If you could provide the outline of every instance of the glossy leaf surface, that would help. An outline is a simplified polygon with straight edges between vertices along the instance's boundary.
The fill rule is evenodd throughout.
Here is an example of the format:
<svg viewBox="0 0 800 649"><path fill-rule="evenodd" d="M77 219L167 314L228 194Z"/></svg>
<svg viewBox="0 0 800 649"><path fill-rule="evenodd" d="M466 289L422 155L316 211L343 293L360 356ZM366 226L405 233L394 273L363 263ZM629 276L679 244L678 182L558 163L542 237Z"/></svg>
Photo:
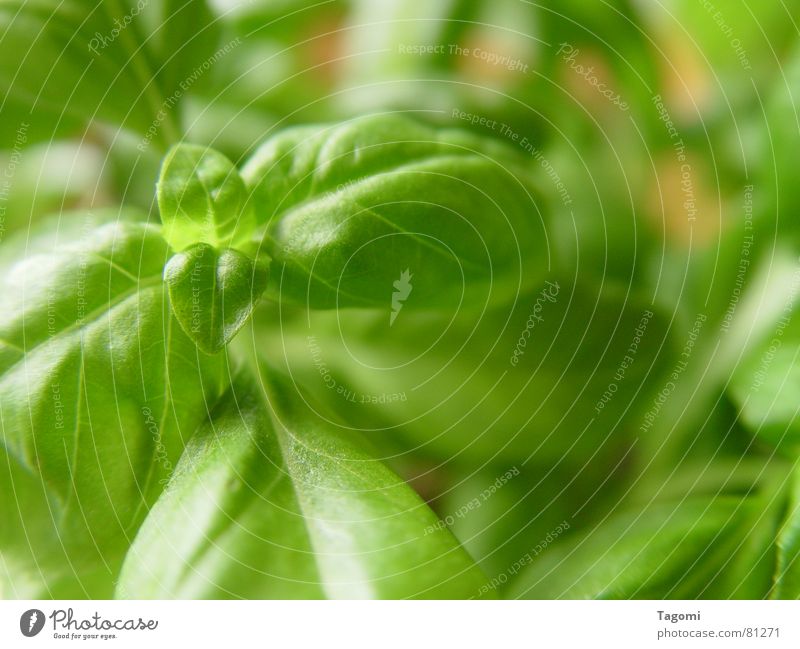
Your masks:
<svg viewBox="0 0 800 649"><path fill-rule="evenodd" d="M250 316L256 303L266 287L268 269L265 263L252 260L241 252L231 249L219 251L206 244L197 244L171 258L164 269L164 279L168 287L172 308L185 333L206 353L215 353L228 344Z"/></svg>
<svg viewBox="0 0 800 649"><path fill-rule="evenodd" d="M539 278L549 263L546 228L530 182L530 174L516 154L502 145L459 131L436 131L400 115L376 115L356 119L336 126L310 126L288 129L263 143L241 172L251 192L257 219L268 224L267 250L277 263L271 293L316 308L343 306L383 306L392 302L394 292L399 290L407 307L474 308L500 296L508 296ZM393 287L406 270L413 278L413 294Z"/></svg>
<svg viewBox="0 0 800 649"><path fill-rule="evenodd" d="M485 578L448 531L425 532L438 519L401 479L366 452L357 437L339 434L314 419L290 389L274 383L268 389L268 401L257 387L240 385L223 399L187 448L173 478L139 534L126 561L117 595L124 597L364 598L475 597Z"/></svg>
<svg viewBox="0 0 800 649"><path fill-rule="evenodd" d="M9 466L7 477L25 493L28 482L46 498L47 508L24 514L26 522L44 515L58 531L58 542L75 556L76 566L85 561L107 566L120 558L178 458L186 438L220 390L224 375L222 363L199 354L172 316L160 271L170 252L156 227L122 221L93 228L91 219L76 238L16 261L5 273L0 314L0 423ZM36 554L39 541L53 542L45 533L26 539ZM10 503L23 502L29 494L19 492ZM13 480L22 471L31 475L21 482ZM78 570L67 563L62 570Z"/></svg>

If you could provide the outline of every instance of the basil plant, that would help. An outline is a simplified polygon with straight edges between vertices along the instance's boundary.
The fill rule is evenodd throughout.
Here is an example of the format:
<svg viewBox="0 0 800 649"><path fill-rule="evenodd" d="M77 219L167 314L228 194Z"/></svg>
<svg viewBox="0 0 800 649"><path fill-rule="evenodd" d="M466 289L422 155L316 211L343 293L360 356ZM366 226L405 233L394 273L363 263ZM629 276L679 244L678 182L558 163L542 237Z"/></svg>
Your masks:
<svg viewBox="0 0 800 649"><path fill-rule="evenodd" d="M677 2L676 15L693 17L695 46L708 52L721 74L686 100L662 56L683 47L656 8L512 3L284 2L0 0L0 271L0 596L6 598L346 598L647 598L800 598L800 456L797 226L782 211L796 196L792 148L800 56L778 8L753 9L785 57L789 75L773 74L769 58L752 52L758 78L743 84L717 25L689 2ZM752 11L729 11L735 33L755 33ZM770 121L784 137L772 147Z"/></svg>

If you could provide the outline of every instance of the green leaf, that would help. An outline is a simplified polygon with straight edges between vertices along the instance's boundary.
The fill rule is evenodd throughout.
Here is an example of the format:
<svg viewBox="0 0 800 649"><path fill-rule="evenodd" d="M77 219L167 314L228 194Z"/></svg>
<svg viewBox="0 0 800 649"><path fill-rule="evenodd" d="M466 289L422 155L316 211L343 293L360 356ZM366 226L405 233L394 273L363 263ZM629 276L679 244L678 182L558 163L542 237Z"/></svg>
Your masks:
<svg viewBox="0 0 800 649"><path fill-rule="evenodd" d="M142 133L152 129L167 141L177 139L178 105L185 92L180 86L213 51L216 41L211 15L204 0L105 0L98 2L66 0L56 3L4 0L0 4L0 41L4 55L0 60L0 89L4 100L0 106L0 136L3 141L13 140L15 131L25 123L28 140L47 140L77 131L91 121L103 121Z"/></svg>
<svg viewBox="0 0 800 649"><path fill-rule="evenodd" d="M336 126L317 126L288 129L264 143L243 168L242 174L253 193L252 202L259 221L268 223L267 250L276 263L271 293L316 308L343 306L385 306L392 303L395 283L406 269L413 277L413 294L404 293L407 308L430 307L449 310L460 305L479 308L489 299L505 298L541 278L549 260L545 224L530 183L530 175L514 152L493 142L457 131L433 130L397 114L363 117Z"/></svg>
<svg viewBox="0 0 800 649"><path fill-rule="evenodd" d="M195 243L207 243L218 248L238 245L249 241L255 226L251 212L245 205L247 196L244 184L235 167L224 155L209 148L192 145L180 144L173 148L164 160L158 184L158 201L166 240L177 250L182 250Z"/></svg>
<svg viewBox="0 0 800 649"><path fill-rule="evenodd" d="M583 514L596 514L602 508L596 495L597 484L584 481L569 483L574 473L550 471L546 480L542 480L542 472L531 465L520 464L512 467L493 464L468 476L458 475L453 485L448 487L435 503L443 525L447 525L487 575L496 575L503 572L529 549L530 538L544 538L560 526L564 531L577 524L573 516L578 504L593 495L591 507L582 509Z"/></svg>
<svg viewBox="0 0 800 649"><path fill-rule="evenodd" d="M773 541L781 502L760 497L688 496L676 503L653 503L642 508L613 516L592 531L571 541L550 546L533 556L508 592L510 597L537 599L631 599L764 598L769 591L774 561Z"/></svg>
<svg viewBox="0 0 800 649"><path fill-rule="evenodd" d="M774 599L800 599L800 471L795 470L792 480L786 513L783 523L776 537L777 553L776 569L773 589L770 596Z"/></svg>
<svg viewBox="0 0 800 649"><path fill-rule="evenodd" d="M549 471L555 466L590 484L602 479L631 447L639 422L634 415L649 405L667 360L659 352L668 342L666 320L655 307L615 286L581 282L573 286L565 278L553 278L522 294L514 304L499 306L476 317L467 312L454 318L402 310L392 325L390 304L380 314L355 310L345 312L269 310L258 311L253 320L275 353L268 358L334 408L347 423L404 441L407 449L440 459L462 461L477 469L490 459L511 465L529 460Z"/></svg>
<svg viewBox="0 0 800 649"><path fill-rule="evenodd" d="M45 482L13 458L0 445L0 511L3 521L0 531L0 599L64 599L87 598L107 599L113 596L114 582L122 563L122 553L102 554L89 538L80 546L62 523L60 509L52 500Z"/></svg>
<svg viewBox="0 0 800 649"><path fill-rule="evenodd" d="M127 556L116 595L126 598L410 598L448 598L476 596L485 578L447 530L426 534L426 528L436 523L436 517L412 490L379 461L370 456L356 436L339 434L314 416L306 403L287 388L270 382L268 399L257 386L240 384L215 407L210 420L191 440L170 484L150 514Z"/></svg>
<svg viewBox="0 0 800 649"><path fill-rule="evenodd" d="M123 221L98 227L90 216L73 239L59 241L20 260L5 271L0 308L0 434L11 462L34 476L45 491L48 507L38 514L50 516L58 532L57 537L77 565L63 564L62 571L79 570L78 563L104 568L110 580L113 569L177 461L187 434L201 421L208 403L222 390L224 361L199 355L193 342L184 335L171 313L161 273L170 251L155 226ZM44 534L27 539L33 546L48 540ZM71 215L68 221L80 224L79 215ZM60 574L54 570L48 575L56 580ZM20 473L9 467L11 478Z"/></svg>
<svg viewBox="0 0 800 649"><path fill-rule="evenodd" d="M215 353L228 344L250 316L267 283L268 267L263 261L254 261L244 254L232 249L218 250L207 244L200 243L174 255L164 268L164 280L168 287L172 308L184 332L206 353Z"/></svg>
<svg viewBox="0 0 800 649"><path fill-rule="evenodd" d="M738 408L740 420L759 440L793 458L800 447L800 414L796 397L800 390L800 321L797 310L793 308L794 297L789 297L777 320L759 312L759 326L761 330L755 333L757 342L746 345L732 374L728 389L730 396ZM768 311L766 304L762 310Z"/></svg>

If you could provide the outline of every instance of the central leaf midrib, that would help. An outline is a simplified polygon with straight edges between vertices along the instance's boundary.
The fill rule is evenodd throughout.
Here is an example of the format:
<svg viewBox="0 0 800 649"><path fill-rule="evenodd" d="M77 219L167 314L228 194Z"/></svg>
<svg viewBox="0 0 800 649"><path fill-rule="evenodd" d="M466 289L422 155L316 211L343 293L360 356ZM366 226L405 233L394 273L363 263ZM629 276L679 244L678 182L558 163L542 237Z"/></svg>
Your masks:
<svg viewBox="0 0 800 649"><path fill-rule="evenodd" d="M321 554L324 550L321 546L313 527L316 517L305 496L299 488L292 467L293 463L285 436L288 432L276 416L271 406L263 396L264 407L269 413L276 439L281 452L283 464L286 468L286 476L289 481L301 514L306 535L312 550L312 555L319 578L319 586L325 596L331 598L327 576L328 571L322 564Z"/></svg>

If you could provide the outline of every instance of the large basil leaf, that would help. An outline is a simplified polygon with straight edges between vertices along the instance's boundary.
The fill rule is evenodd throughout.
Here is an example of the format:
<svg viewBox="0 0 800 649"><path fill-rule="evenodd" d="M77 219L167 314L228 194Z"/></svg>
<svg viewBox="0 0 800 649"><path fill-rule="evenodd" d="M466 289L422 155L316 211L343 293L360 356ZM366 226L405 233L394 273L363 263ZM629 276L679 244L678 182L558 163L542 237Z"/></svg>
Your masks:
<svg viewBox="0 0 800 649"><path fill-rule="evenodd" d="M394 290L400 291L408 307L454 308L460 304L480 307L489 297L510 295L540 278L548 263L548 245L542 215L519 159L503 146L461 132L432 130L399 115L375 115L333 126L308 126L289 129L267 141L246 164L241 174L252 189L253 206L260 220L268 223L267 251L276 262L272 293L318 308L385 305L392 302ZM406 272L412 277L413 295L394 286Z"/></svg>
<svg viewBox="0 0 800 649"><path fill-rule="evenodd" d="M82 566L110 565L120 557L152 502L156 499L181 451L187 432L191 432L221 389L224 362L201 355L173 318L161 279L162 266L171 252L155 226L124 221L98 226L90 216L76 238L58 241L47 250L39 243L33 253L5 269L0 311L0 430L9 461L4 481L16 484L20 469L31 474L34 488L45 494L48 508L22 512L28 528L37 516L45 516L44 528L55 527L58 540L77 564L62 566L65 571L80 571ZM35 556L46 533L28 538ZM19 498L40 498L21 482ZM74 231L81 220L78 214L66 218ZM47 567L49 577L57 581L60 573ZM14 500L3 500L4 511L14 505Z"/></svg>
<svg viewBox="0 0 800 649"><path fill-rule="evenodd" d="M203 0L66 0L56 3L31 2L24 0L1 0L0 8L0 43L3 53L0 63L0 86L4 100L0 107L0 138L7 142L23 124L29 139L51 139L95 119L143 132L153 127L168 141L177 137L175 107L184 92L180 86L214 49L211 16Z"/></svg>
<svg viewBox="0 0 800 649"><path fill-rule="evenodd" d="M765 598L769 592L775 556L773 543L782 501L758 496L722 496L691 496L674 503L656 503L609 518L607 522L575 540L547 548L526 567L508 593L513 597L539 599L568 598L628 599Z"/></svg>
<svg viewBox="0 0 800 649"><path fill-rule="evenodd" d="M209 420L190 442L172 480L141 529L127 557L117 592L119 597L146 598L180 597L185 598L394 598L421 597L451 598L476 596L485 578L448 531L425 534L437 519L423 501L391 471L365 451L357 437L336 432L314 417L307 404L283 385L269 383L267 400L258 387L240 383L216 406Z"/></svg>

